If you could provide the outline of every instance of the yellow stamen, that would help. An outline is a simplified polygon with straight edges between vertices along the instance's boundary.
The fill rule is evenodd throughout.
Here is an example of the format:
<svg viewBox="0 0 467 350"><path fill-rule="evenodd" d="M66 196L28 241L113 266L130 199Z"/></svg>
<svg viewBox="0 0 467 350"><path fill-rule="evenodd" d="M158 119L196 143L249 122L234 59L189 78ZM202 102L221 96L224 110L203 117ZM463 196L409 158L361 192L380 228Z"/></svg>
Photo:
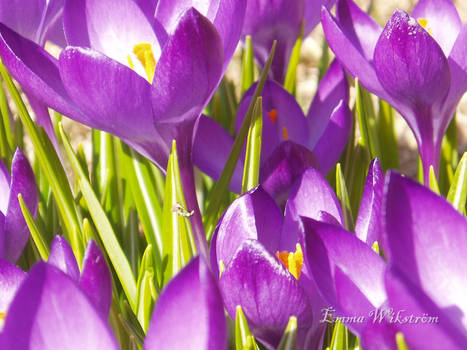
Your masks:
<svg viewBox="0 0 467 350"><path fill-rule="evenodd" d="M130 55L128 53L127 57L128 63L130 68L134 70L134 65Z"/></svg>
<svg viewBox="0 0 467 350"><path fill-rule="evenodd" d="M277 117L278 113L276 109L273 109L267 113L272 123L275 124Z"/></svg>
<svg viewBox="0 0 467 350"><path fill-rule="evenodd" d="M286 127L284 127L286 126L282 127L283 137L284 140L288 140L289 138L288 131Z"/></svg>
<svg viewBox="0 0 467 350"><path fill-rule="evenodd" d="M428 27L428 19L424 18L420 18L416 20L419 24L421 26L431 35L432 35L432 29Z"/></svg>
<svg viewBox="0 0 467 350"><path fill-rule="evenodd" d="M6 316L6 312L0 312L0 320L5 320Z"/></svg>
<svg viewBox="0 0 467 350"><path fill-rule="evenodd" d="M155 71L156 63L153 52L151 44L147 43L139 43L133 47L133 52L144 67L147 77L149 82L152 83ZM131 63L130 66L132 69Z"/></svg>
<svg viewBox="0 0 467 350"><path fill-rule="evenodd" d="M290 253L286 251L276 252L277 257L281 262L291 273L298 281L300 277L303 264L303 253L300 244L297 243L295 252Z"/></svg>

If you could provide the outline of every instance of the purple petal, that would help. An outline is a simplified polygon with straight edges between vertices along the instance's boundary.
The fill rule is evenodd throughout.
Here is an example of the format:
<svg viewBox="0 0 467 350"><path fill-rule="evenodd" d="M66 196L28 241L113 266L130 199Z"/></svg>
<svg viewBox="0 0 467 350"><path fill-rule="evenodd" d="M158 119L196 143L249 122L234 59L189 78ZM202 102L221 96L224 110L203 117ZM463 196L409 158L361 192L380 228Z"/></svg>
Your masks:
<svg viewBox="0 0 467 350"><path fill-rule="evenodd" d="M241 305L249 325L256 337L270 345L276 347L279 342L290 316L295 315L298 319L298 327L309 327L312 318L309 298L298 282L277 259L270 255L261 244L253 240L247 240L242 245L222 275L219 282L226 309L231 317L235 319L236 306Z"/></svg>
<svg viewBox="0 0 467 350"><path fill-rule="evenodd" d="M306 263L311 272L323 298L342 315L368 315L373 308L381 306L386 299L384 283L384 276L385 262L369 247L358 239L351 233L337 226L319 222L308 218L303 218L305 238ZM359 332L362 328L362 324L348 324L354 331Z"/></svg>
<svg viewBox="0 0 467 350"><path fill-rule="evenodd" d="M467 344L467 333L462 326L460 321L461 315L460 310L455 310L456 306L452 305L447 309L441 309L430 300L428 296L395 269L389 269L386 275L386 287L388 295L389 306L395 311L395 318L399 312L399 318L394 319L403 321L401 322L395 322L395 327L404 334L405 339L410 349L437 349L441 348L456 349L464 349ZM425 315L427 317L437 317L437 322L421 322L419 318ZM404 322L404 317L412 317L419 317L418 322ZM453 316L457 311L457 320L453 320ZM429 345L426 343L429 338Z"/></svg>
<svg viewBox="0 0 467 350"><path fill-rule="evenodd" d="M441 308L448 308L455 304L466 316L467 312L467 301L463 292L467 287L465 250L467 246L467 220L443 198L435 194L423 186L396 173L391 172L387 176L386 194L384 203L385 253L389 260L414 283L420 286L423 291ZM467 319L464 315L463 322L465 328L467 324Z"/></svg>
<svg viewBox="0 0 467 350"><path fill-rule="evenodd" d="M78 265L76 259L72 250L70 246L63 236L57 235L54 239L51 245L51 249L50 254L47 263L54 266L69 276L75 281L77 282L79 281L80 273Z"/></svg>
<svg viewBox="0 0 467 350"><path fill-rule="evenodd" d="M317 219L322 215L321 212L325 211L339 221L342 226L343 218L339 202L331 187L321 173L315 169L309 168L303 174L300 179L296 181L290 192L289 200L286 205L284 224L281 245L281 250L294 251L296 242L299 240L298 229L300 215L301 216Z"/></svg>
<svg viewBox="0 0 467 350"><path fill-rule="evenodd" d="M193 149L193 161L196 166L205 173L217 181L226 163L234 142L233 137L218 123L213 119L204 115L200 116L194 138ZM230 185L230 189L240 194L243 174L243 155L241 155L234 172Z"/></svg>
<svg viewBox="0 0 467 350"><path fill-rule="evenodd" d="M55 110L80 122L86 119L71 101L61 80L58 68L58 61L37 44L23 38L6 27L0 24L0 53L3 62L8 69L10 73L21 85L24 90Z"/></svg>
<svg viewBox="0 0 467 350"><path fill-rule="evenodd" d="M371 318L362 332L360 337L361 343L363 349L374 350L398 350L396 343L396 339L397 329L387 322L380 321L374 321L374 312Z"/></svg>
<svg viewBox="0 0 467 350"><path fill-rule="evenodd" d="M9 309L3 330L3 340L5 347L12 350L37 349L118 349L117 343L105 320L88 299L71 279L53 266L40 262L31 269L28 277L24 280Z"/></svg>
<svg viewBox="0 0 467 350"><path fill-rule="evenodd" d="M305 12L304 16L305 24L304 36L306 37L314 28L320 21L320 15L321 7L323 6L329 9L333 6L336 0L321 0L319 1L305 1Z"/></svg>
<svg viewBox="0 0 467 350"><path fill-rule="evenodd" d="M13 263L19 258L27 242L29 235L29 231L23 216L18 199L18 195L21 194L25 203L32 214L35 215L37 208L38 200L38 196L35 177L27 159L19 148L15 152L12 161L12 169L11 184L8 202L8 206L5 217L5 225L4 258Z"/></svg>
<svg viewBox="0 0 467 350"><path fill-rule="evenodd" d="M144 350L157 349L207 349L212 350L223 349L227 348L227 328L222 301L216 282L204 260L198 257L190 262L184 269L169 282L159 297L151 319L144 345Z"/></svg>
<svg viewBox="0 0 467 350"><path fill-rule="evenodd" d="M261 158L266 159L270 156L274 149L278 147L281 142L288 139L303 146L308 147L308 130L307 121L300 106L298 104L293 96L280 85L272 80L268 80L265 84L262 93L263 103L262 107L263 113L263 120L262 143ZM236 122L237 131L239 130L244 119L253 96L256 84L246 92L241 102L237 113Z"/></svg>
<svg viewBox="0 0 467 350"><path fill-rule="evenodd" d="M451 50L462 27L462 22L455 6L450 0L419 0L416 4L411 13L411 16L417 20L422 19L428 20L426 27L426 29L436 40L443 50L446 56L449 56ZM449 26L445 24L449 22Z"/></svg>
<svg viewBox="0 0 467 350"><path fill-rule="evenodd" d="M272 198L259 186L242 195L233 202L226 211L218 225L216 243L216 245L211 248L216 250L217 264L221 261L227 266L236 252L245 240L252 239L260 241L271 254L275 254L278 250L282 224L282 214Z"/></svg>
<svg viewBox="0 0 467 350"><path fill-rule="evenodd" d="M11 179L10 174L7 168L3 163L4 162L0 161L0 212L2 213L6 213L8 204L8 200L9 196Z"/></svg>
<svg viewBox="0 0 467 350"><path fill-rule="evenodd" d="M148 137L154 130L151 108L151 87L149 83L129 68L93 50L71 47L67 47L60 56L60 73L69 95L87 116L86 125L103 130L128 140L137 141Z"/></svg>
<svg viewBox="0 0 467 350"><path fill-rule="evenodd" d="M352 129L352 114L347 103L343 100L335 107L330 116L326 128L313 149L314 154L317 156L318 160L319 168L322 174L327 174L335 166L346 146Z"/></svg>
<svg viewBox="0 0 467 350"><path fill-rule="evenodd" d="M151 44L156 61L160 55L161 49L151 24L139 6L133 0L120 0L117 2L110 0L74 0L72 1L67 1L64 10L64 24L65 32L68 44L74 46L90 47L125 65L128 65L128 57L133 51L134 46L141 43L147 43Z"/></svg>
<svg viewBox="0 0 467 350"><path fill-rule="evenodd" d="M358 238L367 243L371 247L375 241L379 241L382 233L382 206L384 186L384 174L378 159L376 157L370 164L365 184L355 227L355 232Z"/></svg>
<svg viewBox="0 0 467 350"><path fill-rule="evenodd" d="M112 284L111 275L105 259L97 244L92 239L88 242L83 261L83 266L79 282L81 288L94 303L97 309L102 312L104 316L108 315L110 309L112 297Z"/></svg>
<svg viewBox="0 0 467 350"><path fill-rule="evenodd" d="M303 173L307 168L311 167L318 168L318 162L315 156L311 151L304 147L291 141L283 141L273 152L267 160L261 165L260 174L260 182L263 189L271 195L279 206L283 207L289 195L290 189L295 182Z"/></svg>
<svg viewBox="0 0 467 350"><path fill-rule="evenodd" d="M216 30L208 20L192 8L186 12L181 19L174 33L170 38L164 48L156 67L152 91L153 109L156 120L171 119L175 121L198 117L210 98L218 84L221 77L223 61L222 44Z"/></svg>
<svg viewBox="0 0 467 350"><path fill-rule="evenodd" d="M419 129L428 128L424 124L428 123L426 114L433 108L439 107L446 97L450 84L450 73L447 60L441 48L431 36L418 24L416 20L403 11L397 9L386 25L375 48L374 61L375 69L381 83L387 92L395 99L410 107L417 117L422 118L415 126L413 120L408 120L412 128Z"/></svg>
<svg viewBox="0 0 467 350"><path fill-rule="evenodd" d="M16 266L6 261L0 259L0 313L5 313L8 311L10 303L11 303L16 293L26 276L25 272Z"/></svg>
<svg viewBox="0 0 467 350"><path fill-rule="evenodd" d="M0 213L0 259L3 259L4 255L5 233L5 217L3 213L1 211Z"/></svg>

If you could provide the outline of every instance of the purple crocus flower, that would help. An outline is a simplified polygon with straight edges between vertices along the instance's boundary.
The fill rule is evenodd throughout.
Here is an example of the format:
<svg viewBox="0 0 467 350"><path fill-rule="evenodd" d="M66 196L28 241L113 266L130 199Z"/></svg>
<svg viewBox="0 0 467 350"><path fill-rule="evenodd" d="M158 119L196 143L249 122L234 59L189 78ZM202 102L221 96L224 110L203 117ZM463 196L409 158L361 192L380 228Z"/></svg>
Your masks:
<svg viewBox="0 0 467 350"><path fill-rule="evenodd" d="M302 22L304 23L304 36L307 36L315 26L319 23L320 17L320 7L325 6L330 9L336 0L284 0L250 0L248 3L243 30L243 35L251 35L255 57L263 67L267 59L274 40L277 40L276 52L271 69L271 77L277 81L282 83L285 77L289 59L294 45L299 35Z"/></svg>
<svg viewBox="0 0 467 350"><path fill-rule="evenodd" d="M193 129L200 114L216 88L239 40L246 6L246 0L212 1L197 2L196 9L191 1L158 1L154 20L150 21L143 9L131 0L86 0L65 2L64 17L64 29L69 46L63 50L58 61L36 44L1 26L0 54L7 68L23 87L49 106L67 116L88 126L106 131L119 137L154 162L165 172L172 141L177 140L182 180L188 207L196 212L192 220L197 247L202 254L207 250L195 193L191 154Z"/></svg>
<svg viewBox="0 0 467 350"><path fill-rule="evenodd" d="M295 176L288 180L283 178L279 180L281 173L278 168L281 163L291 169L290 173L294 172L299 176L307 166L317 166L324 175L334 166L343 150L350 134L351 124L351 113L347 105L348 97L348 88L344 73L336 60L330 67L327 73L319 85L317 93L309 109L307 118L303 113L295 98L282 87L272 80L266 81L262 94L263 102L263 125L261 159L260 180L269 182L265 189L276 198L282 190L276 186L282 180L284 188L293 184ZM232 136L219 124L210 118L203 116L200 120L196 133L193 154L195 165L212 177L217 179L222 171L234 141ZM238 130L244 118L254 92L255 85L247 91L240 104L236 121ZM243 159L240 159L230 187L236 192L240 192L243 163ZM285 144L284 141L291 141L297 145ZM274 187L277 193L272 193L271 187ZM291 160L291 155L297 159L297 161Z"/></svg>
<svg viewBox="0 0 467 350"><path fill-rule="evenodd" d="M38 196L35 177L27 159L18 147L13 156L11 170L11 175L1 161L0 164L0 258L4 259L12 263L16 262L20 256L27 242L29 235L29 231L23 216L18 199L18 195L21 194L25 203L31 212L35 215L38 202Z"/></svg>
<svg viewBox="0 0 467 350"><path fill-rule="evenodd" d="M299 348L306 348L312 344L320 344L324 330L317 321L323 302L316 289L304 262L302 248L299 239L299 224L284 226L282 213L272 197L259 186L236 199L226 211L218 224L211 245L211 263L214 273L220 273L219 283L226 309L231 317L235 317L236 306L241 305L253 334L271 349L277 346L290 316L298 317L299 337ZM342 222L342 216L336 196L322 175L315 169L309 168L296 183L292 189L287 205L285 222L295 223L295 218L306 213L311 217L320 218L324 213L337 222ZM311 195L313 200L304 200Z"/></svg>
<svg viewBox="0 0 467 350"><path fill-rule="evenodd" d="M448 0L419 0L410 15L400 10L395 11L383 30L372 19L350 0L339 0L337 7L337 19L332 16L327 9L322 9L322 23L329 44L339 60L351 75L358 78L363 86L395 107L406 120L413 132L418 144L425 174L425 183L428 184L429 168L432 165L437 173L442 138L460 99L467 88L467 57L466 53L467 27L463 27L455 6Z"/></svg>
<svg viewBox="0 0 467 350"><path fill-rule="evenodd" d="M5 349L17 350L48 349L120 349L106 321L106 316L99 312L96 306L71 277L51 264L40 262L33 267L17 292L8 312L3 330L0 334L0 348ZM169 282L159 297L147 335L144 350L159 349L225 349L227 345L227 330L221 297L214 279L206 263L200 258L195 258L176 276Z"/></svg>
<svg viewBox="0 0 467 350"><path fill-rule="evenodd" d="M443 198L411 180L393 172L387 175L384 203L384 223L385 251L389 264L386 272L385 283L388 299L388 303L385 317L378 318L374 325L364 332L362 342L369 349L396 349L395 340L395 332L402 332L409 349L437 349L441 347L452 349L464 349L467 345L467 303L465 297L465 291L467 287L465 250L467 246L467 220Z"/></svg>

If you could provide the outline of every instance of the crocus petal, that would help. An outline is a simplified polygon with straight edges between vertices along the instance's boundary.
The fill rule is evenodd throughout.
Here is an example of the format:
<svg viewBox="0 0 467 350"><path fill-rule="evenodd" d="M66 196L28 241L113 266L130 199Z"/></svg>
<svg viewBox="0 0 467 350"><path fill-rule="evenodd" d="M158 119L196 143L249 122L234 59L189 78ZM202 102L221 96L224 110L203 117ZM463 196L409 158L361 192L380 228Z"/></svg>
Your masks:
<svg viewBox="0 0 467 350"><path fill-rule="evenodd" d="M304 37L308 36L308 35L320 21L320 11L322 6L323 6L329 9L333 6L336 0L322 0L318 1L305 1L305 9L304 20L305 24L304 33Z"/></svg>
<svg viewBox="0 0 467 350"><path fill-rule="evenodd" d="M48 106L62 114L81 122L86 119L74 105L69 97L61 80L58 68L58 61L44 50L43 48L29 40L23 38L0 23L0 54L3 62L8 69L10 73L21 85L25 91L34 96Z"/></svg>
<svg viewBox="0 0 467 350"><path fill-rule="evenodd" d="M27 242L29 235L29 231L23 216L18 199L18 195L21 194L25 203L28 207L31 213L35 216L38 202L38 196L35 177L27 159L19 148L15 152L12 162L11 183L7 209L5 217L5 227L4 258L13 263L19 258Z"/></svg>
<svg viewBox="0 0 467 350"><path fill-rule="evenodd" d="M440 308L424 293L415 285L409 281L406 277L395 269L389 269L386 275L386 287L389 306L394 310L395 318L400 311L399 319L402 322L395 322L395 327L404 334L406 342L410 349L437 349L441 348L456 349L464 349L467 344L467 333L464 328L459 327L460 322L454 323L451 317L455 310L447 311ZM418 322L411 321L404 322L404 317L410 318L412 314L415 317L437 317L437 322L421 322L419 318ZM458 312L456 317L461 318Z"/></svg>
<svg viewBox="0 0 467 350"><path fill-rule="evenodd" d="M441 48L431 36L415 20L402 10L396 10L386 25L375 48L374 59L375 70L382 85L389 94L411 108L414 114L422 118L417 124L410 115L404 115L414 131L427 128L424 124L429 122L426 115L433 108L437 108L444 101L450 86L450 73L447 60Z"/></svg>
<svg viewBox="0 0 467 350"><path fill-rule="evenodd" d="M341 26L333 17L327 9L323 8L321 14L322 23L325 35L330 47L346 70L354 77L358 77L361 84L371 92L392 104L392 100L381 85L379 81L371 61L365 55L362 48L353 41L354 36L354 32L347 32L345 27Z"/></svg>
<svg viewBox="0 0 467 350"><path fill-rule="evenodd" d="M371 247L375 241L379 241L382 233L382 206L384 187L384 174L378 159L376 157L370 164L365 184L355 227L355 232L358 238L365 242Z"/></svg>
<svg viewBox="0 0 467 350"><path fill-rule="evenodd" d="M139 6L133 0L120 0L116 2L109 0L66 0L64 11L64 24L65 32L68 44L74 46L90 47L125 65L129 64L128 57L133 51L134 46L141 43L147 43L151 44L156 61L160 55L161 50L152 26Z"/></svg>
<svg viewBox="0 0 467 350"><path fill-rule="evenodd" d="M219 282L226 309L231 317L235 319L236 306L241 305L249 325L256 337L273 347L277 346L289 319L293 315L297 317L299 327L306 327L310 325L312 316L308 297L297 281L278 260L269 254L261 244L253 240L247 240L242 245L220 278Z"/></svg>
<svg viewBox="0 0 467 350"><path fill-rule="evenodd" d="M50 256L49 254L48 263L56 267L69 276L75 281L78 282L80 275L79 268L76 259L72 250L70 246L66 240L63 236L57 235L54 239L51 245Z"/></svg>
<svg viewBox="0 0 467 350"><path fill-rule="evenodd" d="M85 124L108 132L128 140L129 139L136 142L140 139L147 138L154 128L151 110L151 88L148 82L129 68L93 50L74 47L68 47L60 54L60 74L70 96L88 117Z"/></svg>
<svg viewBox="0 0 467 350"><path fill-rule="evenodd" d="M317 156L320 170L322 174L327 174L332 169L339 159L347 144L351 132L352 124L352 114L346 102L343 99L335 108L332 112L328 121L326 128L313 149L313 153Z"/></svg>
<svg viewBox="0 0 467 350"><path fill-rule="evenodd" d="M342 225L343 219L339 202L331 187L321 173L317 169L309 168L303 174L300 179L296 181L290 192L289 200L286 205L284 224L281 245L281 249L289 251L294 251L296 242L298 242L299 238L297 227L300 216L318 219L322 211L324 211L335 217Z"/></svg>
<svg viewBox="0 0 467 350"><path fill-rule="evenodd" d="M9 308L9 306L26 275L26 273L18 267L6 261L0 259L0 313L5 313Z"/></svg>
<svg viewBox="0 0 467 350"><path fill-rule="evenodd" d="M320 83L317 91L308 111L307 117L309 133L308 147L312 150L325 131L329 123L332 113L341 100L348 101L348 88L347 79L341 66L337 60L334 60Z"/></svg>
<svg viewBox="0 0 467 350"><path fill-rule="evenodd" d="M202 114L198 122L193 143L193 161L196 166L205 173L217 181L226 163L234 142L233 137L218 123L213 119ZM230 183L230 189L237 193L240 193L242 184L244 156L241 155L236 167Z"/></svg>
<svg viewBox="0 0 467 350"><path fill-rule="evenodd" d="M79 288L69 277L51 265L39 262L31 270L28 276L22 284L10 306L3 331L3 340L5 347L12 350L37 349L110 349L118 349L117 344L105 320Z"/></svg>
<svg viewBox="0 0 467 350"><path fill-rule="evenodd" d="M467 301L463 292L467 287L465 250L467 246L467 220L443 198L435 194L423 186L396 173L391 172L387 177L386 193L384 205L385 247L385 253L389 260L393 264L414 283L419 285L424 292L441 308L448 308L454 304L464 313L462 320L465 328L467 324Z"/></svg>
<svg viewBox="0 0 467 350"><path fill-rule="evenodd" d="M306 147L308 146L308 128L306 119L301 108L296 101L295 98L280 85L274 81L268 80L265 84L262 93L263 126L262 133L262 146L261 155L262 159L267 159L281 142L288 139ZM245 94L241 102L237 114L236 125L238 131L245 117L256 87L255 83Z"/></svg>
<svg viewBox="0 0 467 350"><path fill-rule="evenodd" d="M443 50L446 56L449 56L451 50L462 27L462 22L455 6L450 0L421 0L416 3L411 13L411 16L416 19L426 19L428 22L425 29L434 37ZM449 22L449 26L445 24Z"/></svg>
<svg viewBox="0 0 467 350"><path fill-rule="evenodd" d="M282 207L287 199L292 186L307 168L311 167L318 168L318 162L316 157L311 151L304 147L291 141L283 141L273 152L267 160L261 165L260 174L260 182L263 189L271 195L279 206Z"/></svg>
<svg viewBox="0 0 467 350"><path fill-rule="evenodd" d="M3 259L4 255L5 234L5 226L4 228L5 222L5 217L3 213L1 211L0 214L0 259Z"/></svg>
<svg viewBox="0 0 467 350"><path fill-rule="evenodd" d="M184 269L169 282L159 297L151 319L144 345L144 350L161 349L207 349L211 350L226 349L227 345L227 327L223 308L222 299L215 280L203 258L197 257L190 262Z"/></svg>
<svg viewBox="0 0 467 350"><path fill-rule="evenodd" d="M110 309L112 296L112 282L110 272L105 259L97 244L92 239L88 243L83 260L83 266L81 275L79 279L79 284L81 288L94 303L98 310L102 312L104 316L108 315Z"/></svg>
<svg viewBox="0 0 467 350"><path fill-rule="evenodd" d="M386 322L379 322L378 320L374 321L374 314L369 316L373 316L362 331L360 336L362 348L370 350L398 350L396 342L396 338L397 330L391 325Z"/></svg>
<svg viewBox="0 0 467 350"><path fill-rule="evenodd" d="M384 279L385 262L369 247L358 239L351 233L337 226L319 222L308 218L302 218L304 227L305 238L306 263L311 272L323 298L342 315L368 315L373 308L381 306L386 299ZM363 324L348 324L356 332L361 331ZM345 295L341 288L345 287Z"/></svg>
<svg viewBox="0 0 467 350"><path fill-rule="evenodd" d="M6 213L8 204L8 201L10 189L10 185L11 179L10 174L6 166L0 160L0 212L2 213Z"/></svg>
<svg viewBox="0 0 467 350"><path fill-rule="evenodd" d="M217 232L216 245L212 247L216 252L217 261L212 263L217 265L221 261L226 265L228 265L235 253L246 239L252 239L259 240L272 255L279 249L279 244L282 222L282 214L272 198L259 186L242 195L233 202L226 211L218 225L216 232Z"/></svg>
<svg viewBox="0 0 467 350"><path fill-rule="evenodd" d="M222 43L213 25L195 9L191 8L183 15L173 35L169 39L164 48L156 67L152 91L153 109L156 120L167 119L178 121L199 116L216 88L221 77L223 61Z"/></svg>

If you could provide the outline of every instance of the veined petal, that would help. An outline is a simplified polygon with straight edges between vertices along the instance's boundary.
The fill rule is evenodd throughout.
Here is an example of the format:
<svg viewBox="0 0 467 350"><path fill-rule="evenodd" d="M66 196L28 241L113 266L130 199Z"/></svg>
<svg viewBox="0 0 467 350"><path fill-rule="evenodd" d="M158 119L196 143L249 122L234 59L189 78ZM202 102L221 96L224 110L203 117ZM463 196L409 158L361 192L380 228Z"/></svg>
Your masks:
<svg viewBox="0 0 467 350"><path fill-rule="evenodd" d="M300 106L298 104L293 96L280 85L272 80L267 80L264 86L262 93L263 126L262 131L262 143L261 158L266 159L270 156L274 149L276 149L282 141L290 140L306 147L308 146L308 128L307 121ZM237 113L236 122L237 131L239 130L245 117L256 87L255 83L245 94L241 102Z"/></svg>
<svg viewBox="0 0 467 350"><path fill-rule="evenodd" d="M4 260L0 259L0 313L6 313L9 308L9 306L21 284L26 277L26 273L18 267Z"/></svg>
<svg viewBox="0 0 467 350"><path fill-rule="evenodd" d="M451 50L462 27L462 22L455 6L451 0L420 0L415 5L411 13L412 17L418 20L427 20L426 27L425 29L434 37L443 50L446 56L449 56ZM449 26L445 24L449 22Z"/></svg>
<svg viewBox="0 0 467 350"><path fill-rule="evenodd" d="M290 192L289 200L286 205L285 215L281 245L282 250L292 251L299 239L299 232L298 227L301 216L317 219L320 217L322 210L333 216L342 224L343 220L341 209L337 198L334 192L322 174L317 169L309 168L302 175L300 179L296 181Z"/></svg>
<svg viewBox="0 0 467 350"><path fill-rule="evenodd" d="M319 168L318 161L315 155L308 149L291 141L283 141L272 153L269 158L265 160L261 166L260 173L260 183L264 190L272 196L280 207L283 207L289 195L290 190L295 182L303 173L308 167Z"/></svg>
<svg viewBox="0 0 467 350"><path fill-rule="evenodd" d="M429 33L418 24L416 20L403 11L397 9L386 25L375 48L374 61L375 70L382 85L392 97L408 106L417 114L428 114L432 108L438 108L446 97L450 86L450 72L447 60L441 48ZM412 123L411 127L417 129L421 127ZM424 123L423 119L417 123Z"/></svg>
<svg viewBox="0 0 467 350"><path fill-rule="evenodd" d="M92 239L88 243L83 260L83 266L79 282L80 287L94 303L97 309L102 312L104 316L108 315L110 309L112 297L112 282L110 272L105 259L97 244Z"/></svg>
<svg viewBox="0 0 467 350"><path fill-rule="evenodd" d="M198 257L194 259L169 282L159 297L151 319L144 345L144 350L163 349L205 349L209 350L226 349L227 345L227 326L224 314L222 299L215 280L203 258Z"/></svg>
<svg viewBox="0 0 467 350"><path fill-rule="evenodd" d="M59 235L55 236L51 246L50 254L48 259L48 263L54 266L72 278L75 282L79 282L80 273L78 265L76 259L72 250L70 246L66 240L63 236Z"/></svg>
<svg viewBox="0 0 467 350"><path fill-rule="evenodd" d="M127 140L136 142L147 139L152 134L154 129L151 108L151 86L146 80L127 67L93 50L74 47L67 47L60 56L60 73L69 95L86 115L87 119L84 123L91 127L97 128L108 132Z"/></svg>
<svg viewBox="0 0 467 350"><path fill-rule="evenodd" d="M67 349L71 350L86 349L118 349L117 343L105 320L75 283L66 275L55 267L39 261L31 270L28 276L22 284L10 306L3 330L3 342L5 347L12 350L37 349Z"/></svg>
<svg viewBox="0 0 467 350"><path fill-rule="evenodd" d="M299 327L304 328L311 326L312 317L310 303L308 296L290 272L259 243L254 240L246 240L241 246L223 273L219 281L220 288L223 296L225 306L230 316L234 318L237 304L242 307L249 325L256 337L273 347L277 347L290 317L297 316Z"/></svg>
<svg viewBox="0 0 467 350"><path fill-rule="evenodd" d="M12 162L11 181L7 211L5 217L5 225L4 258L13 263L19 258L27 242L29 235L29 231L23 216L18 199L18 195L21 194L25 203L33 215L37 212L38 196L35 177L27 159L19 148L15 152Z"/></svg>
<svg viewBox="0 0 467 350"><path fill-rule="evenodd" d="M74 46L89 47L100 52L124 65L128 65L128 55L133 52L134 46L141 43L150 43L156 60L157 61L161 53L161 49L152 26L139 6L133 0L121 0L117 1L107 0L66 0L64 11L64 24L65 32L68 44Z"/></svg>
<svg viewBox="0 0 467 350"><path fill-rule="evenodd" d="M211 248L216 250L217 264L221 261L226 265L228 265L235 253L246 239L252 239L260 241L267 250L272 254L278 251L282 222L282 214L272 198L259 186L242 195L233 202L226 211L219 223L216 232L217 232L216 245Z"/></svg>
<svg viewBox="0 0 467 350"><path fill-rule="evenodd" d="M378 159L376 157L370 164L365 184L355 227L355 232L358 238L367 243L371 247L375 241L380 241L382 230L382 222L383 218L382 213L382 206L384 187L384 174Z"/></svg>
<svg viewBox="0 0 467 350"><path fill-rule="evenodd" d="M467 324L467 301L463 292L467 287L465 250L467 246L467 220L443 198L435 194L423 186L392 171L386 177L385 201L383 205L384 215L385 253L389 261L415 284L420 286L423 291L441 308L448 308L454 305L463 312L462 322L465 328Z"/></svg>
<svg viewBox="0 0 467 350"><path fill-rule="evenodd" d="M170 119L174 121L179 121L189 118L198 117L212 95L221 78L223 61L222 43L213 25L195 9L191 8L183 15L173 35L169 39L164 48L156 67L152 92L153 109L156 120Z"/></svg>

